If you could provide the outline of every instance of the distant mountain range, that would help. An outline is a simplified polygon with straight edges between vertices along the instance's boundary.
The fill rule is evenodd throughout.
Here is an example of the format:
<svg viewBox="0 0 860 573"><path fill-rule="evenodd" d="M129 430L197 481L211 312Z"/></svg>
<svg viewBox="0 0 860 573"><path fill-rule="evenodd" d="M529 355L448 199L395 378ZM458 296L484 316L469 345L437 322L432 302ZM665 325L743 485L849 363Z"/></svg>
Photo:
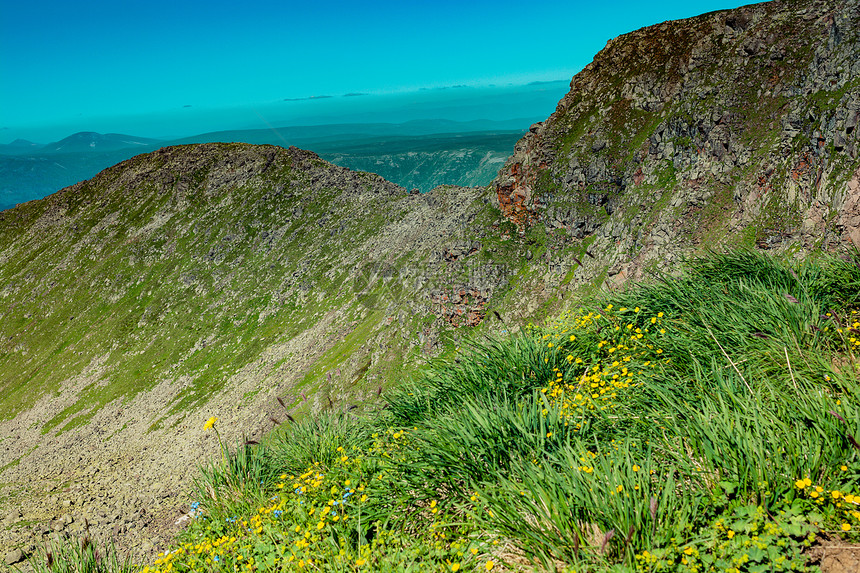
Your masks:
<svg viewBox="0 0 860 573"><path fill-rule="evenodd" d="M114 151L122 149L133 148L143 149L158 144L160 140L111 133L107 134L101 134L93 132L80 132L45 146L40 151L44 153L66 153L84 151Z"/></svg>
<svg viewBox="0 0 860 573"><path fill-rule="evenodd" d="M505 121L479 120L469 121L455 121L443 119L423 120L414 120L402 123L348 123L317 125L283 126L264 129L219 131L201 134L164 143L166 145L193 143L224 142L239 142L261 144L294 145L301 147L308 147L319 142L351 141L375 137L398 137L485 132L525 131L533 123L542 118L519 118Z"/></svg>
<svg viewBox="0 0 860 573"><path fill-rule="evenodd" d="M336 164L359 170L375 172L402 186L426 191L438 184L485 185L492 179L516 142L534 119L525 118L502 121L479 120L464 122L445 120L416 120L403 123L360 123L275 127L263 129L210 132L175 140L161 140L124 134L81 132L45 145L19 139L9 144L0 144L0 211L17 204L44 197L65 187L90 178L103 169L141 153L172 145L217 142L236 142L300 147L314 151Z"/></svg>
<svg viewBox="0 0 860 573"><path fill-rule="evenodd" d="M8 144L0 144L0 153L6 154L29 153L36 151L44 147L43 145L22 139L17 139Z"/></svg>
<svg viewBox="0 0 860 573"><path fill-rule="evenodd" d="M132 148L142 149L161 144L160 140L113 133L103 134L92 132L80 132L71 135L61 140L43 145L21 139L16 140L9 144L0 144L0 154L7 155L22 155L62 153L89 152L97 153Z"/></svg>

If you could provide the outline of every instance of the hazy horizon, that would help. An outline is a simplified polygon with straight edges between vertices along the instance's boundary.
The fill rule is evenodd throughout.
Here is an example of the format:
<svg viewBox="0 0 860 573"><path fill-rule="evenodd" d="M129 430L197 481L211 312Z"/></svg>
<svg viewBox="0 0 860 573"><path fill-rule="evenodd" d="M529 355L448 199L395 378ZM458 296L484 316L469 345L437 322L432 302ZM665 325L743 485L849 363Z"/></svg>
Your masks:
<svg viewBox="0 0 860 573"><path fill-rule="evenodd" d="M41 128L3 129L0 133L0 144L7 144L20 139L42 144L50 143L80 132L118 133L167 141L215 131L244 130L347 123L404 123L417 120L480 121L540 120L552 113L558 101L568 90L569 79L505 86L456 86L381 94L323 94L319 96L218 109L186 107L178 110L136 116L96 118Z"/></svg>
<svg viewBox="0 0 860 573"><path fill-rule="evenodd" d="M508 0L412 2L334 0L324 5L266 0L241 8L224 0L157 0L122 3L97 0L82 3L54 0L0 1L0 80L0 141L23 139L47 143L79 131L129 133L143 137L174 137L205 131L260 127L277 122L304 124L339 121L344 115L371 122L400 107L393 117L427 117L428 109L417 109L404 99L387 104L405 93L420 101L421 87L430 92L456 91L453 86L466 85L475 90L553 80L568 80L614 37L645 26L745 4L737 0L705 0L693 4L679 0L591 2L580 0L535 0L527 5ZM486 113L503 113L492 105L469 104L456 118L495 119ZM355 101L350 102L350 111L339 110L332 103L364 99L380 101L376 109L364 109Z"/></svg>

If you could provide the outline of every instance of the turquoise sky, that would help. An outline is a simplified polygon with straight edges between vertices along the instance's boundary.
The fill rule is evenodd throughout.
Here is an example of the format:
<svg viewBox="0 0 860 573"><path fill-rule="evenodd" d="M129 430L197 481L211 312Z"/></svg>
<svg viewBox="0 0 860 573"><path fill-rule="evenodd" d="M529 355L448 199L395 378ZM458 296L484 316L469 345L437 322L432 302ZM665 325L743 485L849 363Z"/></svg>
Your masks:
<svg viewBox="0 0 860 573"><path fill-rule="evenodd" d="M88 125L115 126L115 132L158 114L182 114L181 110L211 110L248 107L313 96L406 91L444 86L525 83L537 80L569 80L613 37L643 26L744 4L730 0L593 2L537 0L398 2L313 2L158 0L88 1L0 0L0 144L25 135L86 130Z"/></svg>

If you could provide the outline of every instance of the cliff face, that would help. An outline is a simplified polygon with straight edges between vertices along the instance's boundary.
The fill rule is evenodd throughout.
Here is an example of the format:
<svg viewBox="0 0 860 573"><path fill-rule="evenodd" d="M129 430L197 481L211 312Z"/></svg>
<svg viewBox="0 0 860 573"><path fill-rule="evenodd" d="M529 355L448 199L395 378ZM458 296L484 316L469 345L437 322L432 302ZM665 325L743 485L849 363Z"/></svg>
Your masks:
<svg viewBox="0 0 860 573"><path fill-rule="evenodd" d="M672 261L679 253L695 248L742 244L762 248L832 249L860 244L858 116L860 109L860 5L856 0L775 1L649 27L613 39L571 83L571 89L546 121L532 126L492 185L496 204L519 226L542 225L549 232L567 232L602 257L586 261L579 277L585 279L605 270L620 279Z"/></svg>

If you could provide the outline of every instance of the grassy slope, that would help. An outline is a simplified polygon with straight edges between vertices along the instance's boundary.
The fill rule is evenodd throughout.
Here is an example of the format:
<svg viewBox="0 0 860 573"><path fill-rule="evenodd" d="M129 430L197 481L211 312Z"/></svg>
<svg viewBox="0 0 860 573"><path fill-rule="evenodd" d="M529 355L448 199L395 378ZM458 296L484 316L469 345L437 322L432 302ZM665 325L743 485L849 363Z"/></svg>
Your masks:
<svg viewBox="0 0 860 573"><path fill-rule="evenodd" d="M90 181L0 215L0 297L9 302L0 311L0 419L6 420L67 388L64 405L48 413L42 432L65 431L84 425L107 403L129 403L139 394L168 381L178 386L152 428L177 422L180 413L205 403L244 369L265 359L265 369L254 387L265 390L298 381L300 390L341 401L388 383L390 373L413 367L425 353L437 353L456 344L449 325L433 314L440 309L429 302L432 293L476 286L504 295L507 275L528 275L530 265L523 256L526 245L511 238L511 228L490 229L499 212L484 206L476 192L444 188L416 197L372 174L348 172L304 152L240 144L172 147L122 163ZM433 259L433 255L459 240L484 242L479 252L454 262ZM497 298L489 304L504 315L520 301Z"/></svg>
<svg viewBox="0 0 860 573"><path fill-rule="evenodd" d="M280 158L264 178L206 193L210 164L200 166L165 188L150 180L116 193L117 182L104 180L135 172L135 162L148 168L145 155L106 173L83 186L6 213L0 237L4 250L0 280L10 304L0 316L2 385L1 417L7 420L46 394L58 391L63 381L85 378L82 398L48 422L45 429L73 427L86 421L97 408L120 396L128 399L158 383L165 376L189 376L193 381L171 406L173 410L203 400L269 345L292 338L334 307L344 306L343 291L350 295L346 272L328 272L333 258L372 231L358 216L334 233L317 223L330 210L355 208L351 203L341 204L342 188L309 189L307 168L294 174L288 159ZM242 146L221 146L216 155L227 157ZM385 199L366 195L366 209ZM364 311L353 307L345 312L358 320ZM94 363L98 363L98 376L86 378ZM193 153L191 149L178 148L177 153Z"/></svg>
<svg viewBox="0 0 860 573"><path fill-rule="evenodd" d="M60 240L55 243L60 246L53 253L44 253L44 258L38 260L40 264L48 260L47 268L65 262L52 262L55 254L59 255L58 261L64 256L73 264L82 264L85 270L83 276L84 281L89 280L89 289L83 288L73 289L79 299L73 305L63 306L67 302L61 295L51 298L42 296L43 291L50 294L51 278L38 270L34 273L21 267L17 275L10 275L6 283L7 287L24 293L26 289L22 284L32 285L29 281L34 280L41 286L41 290L37 290L37 296L19 304L8 312L6 316L12 332L12 338L4 337L4 342L7 346L7 354L0 359L8 361L0 364L4 366L8 365L15 373L17 386L11 388L8 394L10 400L17 401L10 413L22 406L21 393L16 393L15 388L21 389L26 384L31 384L34 380L39 382L34 387L48 393L57 386L51 386L51 380L62 380L69 374L82 376L91 368L99 367L97 358L104 357L108 367L113 369L111 375L117 375L120 382L126 374L124 370L126 364L132 365L132 371L127 374L132 385L151 384L150 364L155 364L162 374L166 372L172 375L177 374L175 364L181 364L178 374L188 374L194 381L172 406L177 409L197 403L206 398L208 392L218 388L218 384L227 378L227 374L240 370L243 365L249 364L253 354L261 349L261 345L248 344L248 341L257 336L261 336L260 344L272 337L276 342L288 339L288 335L280 335L284 332L289 332L296 322L296 317L301 317L305 322L298 321L300 326L307 326L323 317L329 316L330 307L325 307L328 298L322 301L307 297L302 292L301 283L290 293L298 295L289 299L289 311L283 311L278 315L284 318L283 322L272 321L271 317L263 310L276 301L261 297L257 291L230 270L227 266L252 259L256 256L248 255L240 249L223 247L223 241L212 240L207 243L197 241L191 243L194 248L205 247L208 256L214 256L216 261L214 266L224 272L216 272L213 279L197 279L193 267L176 265L164 261L163 253L170 251L173 238L168 236L152 239L151 246L156 250L121 251L134 257L140 255L152 271L150 275L146 269L142 270L147 281L164 274L174 281L190 281L190 285L186 284L188 293L199 288L205 289L209 292L214 292L224 288L232 289L230 293L237 293L242 300L248 300L248 307L239 306L237 312L233 313L232 298L221 299L228 301L195 307L189 307L185 304L195 297L190 294L174 293L169 297L163 298L153 297L141 306L126 306L132 312L122 319L109 313L105 304L99 309L100 295L104 301L106 290L97 285L106 277L110 278L116 270L110 266L101 266L98 274L86 275L87 265L99 265L99 259L103 257L101 252L87 252L86 247L80 251L71 249ZM688 340L675 349L672 353L681 352L674 359L683 362L690 353L699 357L684 366L689 369L677 375L686 382L695 381L705 388L715 385L727 392L735 392L740 389L742 395L759 400L758 392L762 393L761 401L766 403L773 396L785 395L782 387L772 388L768 386L761 390L749 380L752 374L745 369L757 363L762 372L755 371L756 376L762 374L766 377L774 373L768 369L785 361L786 369L782 371L783 383L790 380L795 391L801 387L795 378L798 373L794 368L799 361L805 365L807 378L817 380L816 376L828 376L833 377L831 371L833 364L816 365L813 354L808 353L805 345L810 344L817 351L830 352L832 348L814 346L820 343L815 337L816 328L822 328L822 324L811 322L813 314L803 317L803 323L795 316L777 314L770 327L773 331L763 328L761 324L755 323L756 330L752 331L748 322L742 336L736 333L727 333L728 339L716 345L706 342L710 339L718 339L721 335L715 326L724 316L749 317L757 318L758 314L757 299L746 303L746 306L740 306L734 292L728 299L721 299L718 293L711 293L710 302L714 303L713 310L716 314L696 326L697 330L690 326ZM537 299L536 292L549 293L542 301L544 305L528 311L531 315L545 317L552 316L553 310L560 302L553 299L549 287L544 291L544 286L557 279L564 284L572 278L576 267L570 261L576 259L584 259L587 265L604 265L604 270L593 273L599 282L607 274L606 261L602 256L593 262L583 256L583 252L594 237L589 237L580 242L570 240L563 231L551 231L540 228L531 228L519 242L518 248L511 249L512 255L502 262L511 264L511 288L504 293L505 299L491 301L490 308L498 308L502 310L512 301L532 298ZM623 106L612 107L607 126L620 128L607 130L618 134L619 139L610 138L604 155L612 153L610 159L615 163L619 162L624 163L631 159L631 153L643 145L647 135L654 129L658 116L634 113ZM682 209L676 207L671 218L674 221L687 221L684 229L695 228L696 242L701 241L705 244L711 244L721 237L729 218L730 210L724 207L730 206L733 200L731 187L724 185L718 188L713 203L706 206L701 212L701 218L688 217L689 213L684 213ZM363 309L355 308L353 313L346 318L347 323L355 324L355 329L321 355L316 367L309 370L309 376L305 383L312 383L311 379L322 380L326 372L331 372L352 352L363 344L364 334L368 329L373 330L372 325L379 317L365 314ZM117 387L121 390L115 394L107 394L97 379L84 379L82 383L87 384L84 401L67 409L48 423L50 428L66 428L85 422L92 411L90 407L95 408L116 396L132 396L136 389L124 395L121 385ZM772 221L762 219L752 221L749 227L734 239L750 246L772 232L784 230L785 221L776 220ZM582 522L590 525L580 527L579 531L567 536L568 545L556 547L553 551L570 553L570 544L600 546L600 540L595 538L596 533L590 522ZM674 168L667 167L654 174L655 178L653 184L645 183L640 190L643 197L658 189L675 187L681 174L675 172ZM105 332L109 334L110 345L106 345L107 339L99 341L94 339L92 333L85 327L76 325L77 318L72 310L82 304L89 309L86 321L94 321L105 325ZM504 222L499 230L488 236L477 237L484 241L486 247L479 256L483 257L488 256L487 252L493 249L504 249L512 243L501 239L508 232L515 236L516 229L507 230ZM324 291L330 298L340 292L343 287L348 286L346 279L336 274L322 273L318 275L319 282L312 281L314 285L321 284L331 285L332 288ZM645 211L651 210L644 215L644 227L649 226L660 218L661 214L671 211L665 203L671 198L669 194L664 194L662 198ZM781 218L785 213L792 212L793 206L780 200L775 200L762 209L761 214L776 214L777 219ZM649 395L647 405L650 406L662 399L665 407L670 402L674 403L686 396L675 393L674 387L670 387L661 395ZM734 410L747 408L747 404L739 401L726 404L718 403L721 393L715 395L716 402L711 406L721 414L733 414ZM400 356L393 356L377 362L378 374L387 374L386 381L391 380L390 373L394 371L399 361ZM797 427L807 428L812 424L808 419L809 412L802 413L805 417L780 410L766 411L763 415L777 418L784 415L797 416ZM562 155L569 156L571 141L579 139L586 124L581 122L571 126L567 131L572 139L566 142L568 147L561 146ZM643 211L637 199L618 212L626 227L629 218ZM818 112L831 111L832 107L837 105L838 98L824 94L817 99ZM541 268L543 263L525 264L516 258L521 256L523 248L529 248L536 261L546 254L547 267ZM607 539L607 547L621 539L627 542L628 530L604 527L602 531L604 535L608 535L609 530L613 530L614 539ZM760 355L756 355L754 360L745 355L738 359L735 352L746 353L750 346L754 349L771 343L775 346L761 349ZM58 345L47 344L48 335L50 331L62 332L64 342ZM217 237L235 236L234 232L240 237L251 237L251 234L242 235L242 230L220 228ZM203 317L204 332L190 332L187 325L197 321L199 317ZM325 255L325 249L312 249L303 251L303 256L312 261L321 253ZM593 206L588 205L583 201L581 207L587 216L599 216L602 220L604 216L599 208L595 214L591 212ZM43 357L45 352L53 356L51 360L38 361L33 358L34 354L30 352L30 348L35 348ZM480 216L487 219L481 223L485 229L498 217L496 213L489 214L485 213ZM774 101L760 108L761 113L765 115L771 112L781 101ZM554 531L553 527L557 527L561 532L561 525L545 525L552 522L552 516L542 516L550 521L536 521L543 527ZM512 540L513 544L521 543L520 549L526 552L525 542L516 542L517 533L509 531L503 534ZM306 273L308 269L304 267L279 268L278 272L297 272ZM762 124L766 132L763 140L773 144L773 136L768 125ZM220 205L222 213L236 209L236 204L228 202ZM728 498L729 490L735 491L739 486L730 480L723 489ZM147 326L147 312L153 312L159 323ZM700 437L701 443L726 438L726 436L708 436ZM541 559L542 552L547 549L532 549L530 554L532 558ZM446 439L466 443L464 436L448 434ZM223 337L212 340L202 335L214 332L224 333ZM691 148L692 142L680 139L675 142L676 146ZM699 298L701 288L694 293L682 291L682 295L688 298ZM137 330L149 327L144 337L134 340ZM450 412L450 417L446 422L459 424L461 419ZM749 86L745 84L737 88L750 93L738 94L752 97L753 91L748 90ZM177 313L173 305L176 300L179 305L190 310ZM734 462L737 469L750 462L746 458ZM717 364L722 360L721 369L716 367L716 363L707 363L711 356L717 356ZM136 296L141 300L150 294L141 287L140 291ZM758 457L764 459L771 456L771 452L759 450ZM782 293L785 300L781 303L790 309L794 303L783 295L787 293ZM174 340L178 340L183 352L171 349ZM557 264L551 259L557 255L569 262ZM749 123L759 127L758 117L749 116ZM665 419L671 420L676 419L679 414L671 413L665 414ZM162 332L166 327L170 333L163 338L155 334ZM415 545L421 551L429 551L429 545ZM749 81L758 80L758 74L747 74ZM146 214L151 212L144 209L140 212L141 220L146 220ZM246 220L242 225L254 227L256 221ZM791 295L803 303L803 297L790 290ZM364 363L358 363L355 371L364 372ZM782 435L775 431L767 436L769 440ZM480 404L470 409L478 412L486 404ZM625 543L624 552L634 543L631 536L629 543ZM15 337L26 336L27 343L23 344ZM532 433L539 435L538 428L542 431L543 427L534 426ZM738 443L731 441L731 450L738 450ZM75 277L66 287L73 287L79 277ZM223 341L216 351L210 344ZM744 103L741 109L759 109ZM541 544L552 543L545 538L536 545L541 548ZM622 237L626 240L634 234L623 232ZM132 347L123 347L127 340L133 340ZM710 109L711 102L702 102L703 108ZM131 274L141 272L141 267L134 267ZM590 141L585 141L583 149L590 149ZM207 312L213 313L213 318L207 323ZM676 310L685 308L675 300ZM423 467L413 459L409 462L417 467ZM627 560L627 566L632 562L628 555L620 560ZM697 401L701 399L700 393L692 393ZM58 372L54 370L59 367L72 369ZM784 328L785 324L790 325L794 324L794 330ZM275 283L265 285L267 293ZM539 532L532 531L533 537L540 538ZM684 411L683 415L689 418L693 413ZM640 301L635 301L637 306L647 307ZM198 344L205 340L207 350ZM837 361L836 368L840 369L845 366ZM125 276L120 272L116 274L122 281ZM551 186L552 182L548 177L544 183ZM345 296L340 302L350 305ZM750 492L745 490L746 499L750 499ZM137 217L138 212L130 212L131 217ZM497 523L491 527L501 528L504 526ZM375 345L380 341L376 339L368 345ZM813 115L824 117L828 114L817 113ZM313 227L302 227L301 233ZM844 89L852 89L857 86L852 84ZM699 376L705 376L704 381L697 381ZM493 407L498 407L494 402L486 402ZM782 195L781 190L777 189L775 195ZM635 255L635 249L629 251L629 255ZM803 276L804 281L813 280L809 277ZM126 281L125 286L132 286L131 281ZM281 357L282 360L289 361L291 357ZM323 392L332 395L331 388ZM415 421L427 421L419 416ZM172 223L168 222L163 228L169 228ZM113 300L110 292L106 300ZM778 431L785 431L786 427L779 427ZM392 429L392 436L400 430ZM742 175L733 175L735 181ZM698 335L696 341L690 332ZM721 463L727 463L732 460L720 460ZM548 394L556 389L547 388ZM340 247L348 246L348 243L341 243ZM544 474L540 480L549 479ZM742 177L753 175L751 171ZM105 284L109 287L113 283L109 281ZM242 319L245 316L251 316L249 320ZM812 340L806 340L812 332ZM728 380L724 375L724 369L728 374ZM423 470L432 472L432 467L428 471L425 465ZM266 270L259 266L265 276ZM560 268L561 272L554 270L550 268ZM687 476L687 480L694 481L692 477ZM325 197L321 197L322 203L325 204ZM121 270L129 270L124 267L117 267ZM638 538L636 542L641 544L642 539ZM282 303L284 299L278 299L277 303ZM485 473L486 467L479 465ZM640 559L644 559L643 554L639 553ZM670 164L669 160L664 160L666 165ZM140 317L137 323L132 319ZM795 225L798 221L793 221L790 225ZM789 378L784 378L787 370ZM510 422L515 426L520 422ZM641 447L641 442L637 442L637 447ZM563 487L560 491L570 491ZM65 228L67 232L71 233L70 228ZM502 257L494 259L497 263ZM751 443L762 436L755 437ZM0 333L9 334L1 329ZM602 191L598 187L593 191ZM322 211L316 215L325 215ZM621 252L620 246L615 252ZM482 432L490 431L486 427ZM555 255L550 252L555 248ZM523 476L515 479L524 480ZM135 363L137 355L140 360ZM664 297L663 302L670 300ZM257 324L253 323L256 316ZM703 356L709 356L707 361ZM481 444L475 444L476 449ZM588 444L582 447L592 447ZM714 484L704 484L709 487ZM698 224L694 222L705 223L709 224ZM239 255L231 259L236 253ZM794 347L797 354L793 354ZM463 414L458 410L456 414ZM647 503L650 507L650 498ZM264 323L266 319L271 322ZM845 173L850 172L846 168ZM42 307L43 301L47 301ZM801 374L804 368L800 368ZM43 384L43 380L49 381ZM425 401L431 400L425 397ZM674 480L679 476L673 476ZM60 313L56 314L58 308ZM734 379L736 373L738 378ZM771 506L765 504L766 508ZM742 308L742 312L737 309Z"/></svg>
<svg viewBox="0 0 860 573"><path fill-rule="evenodd" d="M812 571L808 549L815 541L839 536L853 541L860 526L860 467L858 382L860 345L860 258L789 265L760 255L743 252L693 260L682 277L582 301L582 308L516 337L476 343L454 361L439 362L416 383L405 383L380 412L362 417L331 413L283 426L263 444L225 449L223 458L202 470L197 488L196 519L178 540L175 550L152 565L150 571L246 568L256 570L488 570L492 568L609 571Z"/></svg>

